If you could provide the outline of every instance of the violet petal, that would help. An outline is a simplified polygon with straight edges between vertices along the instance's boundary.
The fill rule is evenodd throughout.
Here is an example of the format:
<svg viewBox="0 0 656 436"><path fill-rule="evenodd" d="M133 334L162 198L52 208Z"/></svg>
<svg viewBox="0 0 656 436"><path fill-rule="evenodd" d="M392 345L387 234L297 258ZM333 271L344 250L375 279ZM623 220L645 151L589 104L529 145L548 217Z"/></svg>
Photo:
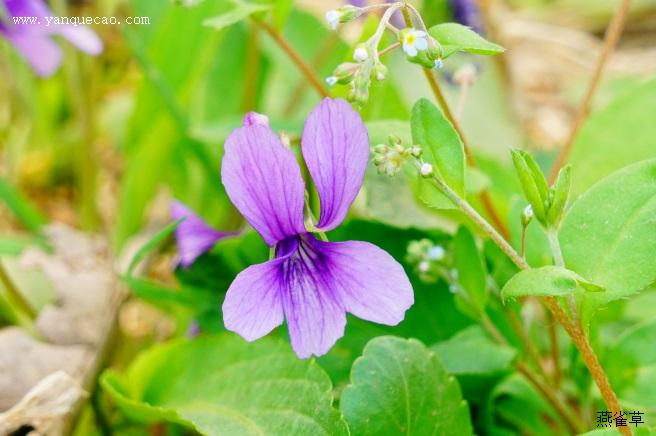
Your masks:
<svg viewBox="0 0 656 436"><path fill-rule="evenodd" d="M267 334L283 322L282 285L280 278L281 265L287 260L283 257L259 264L253 265L239 273L230 286L225 297L222 308L224 325L229 330L237 333L248 341L253 341Z"/></svg>
<svg viewBox="0 0 656 436"><path fill-rule="evenodd" d="M11 42L22 56L30 65L37 75L44 77L51 76L58 68L61 62L62 56L61 50L58 45L46 36L34 35L27 33L16 33L10 32L6 34L7 39Z"/></svg>
<svg viewBox="0 0 656 436"><path fill-rule="evenodd" d="M210 226L201 218L195 214L183 204L179 202L173 202L171 209L171 215L174 220L178 220L184 218L176 228L174 232L180 258L180 264L185 268L190 266L198 257L212 248L216 242L224 238L235 235L238 232L222 232L215 229Z"/></svg>
<svg viewBox="0 0 656 436"><path fill-rule="evenodd" d="M322 253L326 259L333 282L332 287L334 291L339 293L339 297L346 310L359 318L386 325L396 325L404 319L405 313L414 302L413 288L402 266L388 253L371 243L359 241L333 242L326 242L315 240L313 244L316 250Z"/></svg>
<svg viewBox="0 0 656 436"><path fill-rule="evenodd" d="M292 151L285 147L270 128L260 125L252 125L235 129L226 141L221 173L223 183L232 202L245 218L260 234L269 246L290 236L305 232L303 219L304 197L304 184L298 164Z"/></svg>
<svg viewBox="0 0 656 436"><path fill-rule="evenodd" d="M359 114L344 100L325 98L313 111L307 119L304 128L302 138L302 152L309 171L317 188L320 199L320 216L317 227L325 231L331 230L342 222L361 187L370 152L367 131Z"/></svg>

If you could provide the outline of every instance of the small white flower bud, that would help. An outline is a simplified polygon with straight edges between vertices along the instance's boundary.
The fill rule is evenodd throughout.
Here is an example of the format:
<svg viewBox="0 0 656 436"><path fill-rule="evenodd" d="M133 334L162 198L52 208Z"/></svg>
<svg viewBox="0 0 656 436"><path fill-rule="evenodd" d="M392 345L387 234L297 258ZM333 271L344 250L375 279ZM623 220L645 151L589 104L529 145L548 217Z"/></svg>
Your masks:
<svg viewBox="0 0 656 436"><path fill-rule="evenodd" d="M435 59L434 62L434 67L435 69L439 69L443 68L444 64L444 63L442 59Z"/></svg>
<svg viewBox="0 0 656 436"><path fill-rule="evenodd" d="M439 246L434 246L429 249L427 253L427 257L431 260L438 261L444 259L446 253L443 247Z"/></svg>
<svg viewBox="0 0 656 436"><path fill-rule="evenodd" d="M534 216L534 212L532 207L529 203L523 210L521 216L521 222L523 227L526 227L530 223Z"/></svg>
<svg viewBox="0 0 656 436"><path fill-rule="evenodd" d="M330 10L325 13L326 22L327 21L331 29L336 30L340 21L341 13L336 10Z"/></svg>
<svg viewBox="0 0 656 436"><path fill-rule="evenodd" d="M430 267L430 263L427 261L421 261L418 265L418 269L421 273L425 273L429 271Z"/></svg>
<svg viewBox="0 0 656 436"><path fill-rule="evenodd" d="M417 158L421 156L423 152L422 148L418 146L414 146L410 148L409 151L412 156Z"/></svg>
<svg viewBox="0 0 656 436"><path fill-rule="evenodd" d="M420 173L422 177L430 177L433 173L433 167L431 164L425 163L421 165L420 169Z"/></svg>
<svg viewBox="0 0 656 436"><path fill-rule="evenodd" d="M325 80L328 85L328 86L332 87L333 86L337 83L338 80L336 76L330 76L325 79Z"/></svg>
<svg viewBox="0 0 656 436"><path fill-rule="evenodd" d="M360 44L355 50L354 52L353 59L359 62L363 62L367 60L369 56L368 51L365 45L364 44Z"/></svg>

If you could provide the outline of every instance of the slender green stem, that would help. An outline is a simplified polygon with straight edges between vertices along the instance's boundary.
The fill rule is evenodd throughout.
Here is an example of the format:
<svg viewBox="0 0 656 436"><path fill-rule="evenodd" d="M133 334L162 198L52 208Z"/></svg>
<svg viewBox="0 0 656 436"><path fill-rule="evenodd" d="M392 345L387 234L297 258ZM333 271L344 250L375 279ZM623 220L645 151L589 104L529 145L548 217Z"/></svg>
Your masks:
<svg viewBox="0 0 656 436"><path fill-rule="evenodd" d="M561 249L557 231L554 229L550 229L547 231L547 235L555 266L564 267L565 264Z"/></svg>
<svg viewBox="0 0 656 436"><path fill-rule="evenodd" d="M326 97L330 96L330 92L314 71L301 56L276 29L265 21L255 20L255 23L261 27L287 55L290 59L298 68L312 86L322 97Z"/></svg>

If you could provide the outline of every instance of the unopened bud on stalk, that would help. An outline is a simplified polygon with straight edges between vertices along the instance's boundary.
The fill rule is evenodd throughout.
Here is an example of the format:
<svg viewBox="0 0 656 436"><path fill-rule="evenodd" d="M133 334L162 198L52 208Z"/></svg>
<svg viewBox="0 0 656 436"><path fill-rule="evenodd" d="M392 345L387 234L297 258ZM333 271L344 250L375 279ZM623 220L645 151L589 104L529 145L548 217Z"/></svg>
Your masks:
<svg viewBox="0 0 656 436"><path fill-rule="evenodd" d="M529 203L523 210L521 216L521 221L522 227L527 227L530 222L532 221L534 215L533 210L531 205Z"/></svg>
<svg viewBox="0 0 656 436"><path fill-rule="evenodd" d="M425 164L422 164L419 171L421 176L427 178L432 176L433 174L433 167L432 165L428 163L423 163Z"/></svg>
<svg viewBox="0 0 656 436"><path fill-rule="evenodd" d="M413 157L418 158L422 155L423 151L421 147L416 145L409 149L409 152Z"/></svg>
<svg viewBox="0 0 656 436"><path fill-rule="evenodd" d="M353 59L357 61L358 62L363 62L367 60L369 56L369 53L367 48L365 44L362 43L357 45L354 51L353 58Z"/></svg>
<svg viewBox="0 0 656 436"><path fill-rule="evenodd" d="M343 84L347 84L351 82L354 78L357 71L358 71L359 65L355 63L350 62L346 62L337 66L337 68L333 71L333 75L336 79L336 83Z"/></svg>
<svg viewBox="0 0 656 436"><path fill-rule="evenodd" d="M384 80L387 74L388 69L385 65L381 63L378 63L374 66L373 73L375 76L376 80L380 81Z"/></svg>
<svg viewBox="0 0 656 436"><path fill-rule="evenodd" d="M341 7L336 10L330 10L326 12L325 17L331 29L335 30L340 23L346 23L355 19L362 15L363 11L361 8L356 7L352 5L346 5Z"/></svg>

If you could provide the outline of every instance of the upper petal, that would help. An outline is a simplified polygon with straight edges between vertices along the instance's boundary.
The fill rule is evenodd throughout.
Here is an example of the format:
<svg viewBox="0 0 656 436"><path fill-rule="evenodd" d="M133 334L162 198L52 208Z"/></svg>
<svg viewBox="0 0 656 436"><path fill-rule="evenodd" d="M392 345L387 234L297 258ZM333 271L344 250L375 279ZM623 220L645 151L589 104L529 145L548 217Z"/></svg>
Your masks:
<svg viewBox="0 0 656 436"><path fill-rule="evenodd" d="M290 236L304 232L303 214L304 200L304 184L299 167L291 150L285 147L271 129L266 126L255 124L235 129L226 141L221 173L223 183L231 200L244 217L260 234L269 246Z"/></svg>
<svg viewBox="0 0 656 436"><path fill-rule="evenodd" d="M57 26L56 32L60 34L79 49L91 55L97 55L101 53L103 49L103 43L96 33L89 28L84 26L62 25L64 26Z"/></svg>
<svg viewBox="0 0 656 436"><path fill-rule="evenodd" d="M178 220L184 218L176 228L174 232L180 258L180 264L184 267L188 267L194 262L196 258L212 248L216 242L224 238L235 235L238 232L222 232L215 229L210 226L201 218L183 204L176 201L171 205L171 215L174 220Z"/></svg>
<svg viewBox="0 0 656 436"><path fill-rule="evenodd" d="M222 308L224 325L228 330L236 332L248 341L253 341L267 334L274 328L283 322L283 308L281 300L282 292L280 278L280 266L286 259L281 258L250 266L238 275L228 289Z"/></svg>
<svg viewBox="0 0 656 436"><path fill-rule="evenodd" d="M326 242L314 240L313 244L316 251L323 253L326 264L333 282L332 287L339 295L339 299L347 311L360 318L378 323L389 325L396 325L404 319L405 313L414 302L413 288L402 266L388 253L371 243L358 241L336 242Z"/></svg>
<svg viewBox="0 0 656 436"><path fill-rule="evenodd" d="M344 100L325 98L313 111L307 119L304 128L302 138L302 153L308 169L317 188L320 199L320 216L317 227L323 230L330 230L337 226L345 217L351 204L357 195L361 187L370 151L367 131L359 114Z"/></svg>
<svg viewBox="0 0 656 436"><path fill-rule="evenodd" d="M9 32L6 35L7 39L11 42L39 76L46 77L50 76L55 73L61 63L62 55L61 50L56 43L50 40L47 35L32 35L28 33L18 32L19 33Z"/></svg>

